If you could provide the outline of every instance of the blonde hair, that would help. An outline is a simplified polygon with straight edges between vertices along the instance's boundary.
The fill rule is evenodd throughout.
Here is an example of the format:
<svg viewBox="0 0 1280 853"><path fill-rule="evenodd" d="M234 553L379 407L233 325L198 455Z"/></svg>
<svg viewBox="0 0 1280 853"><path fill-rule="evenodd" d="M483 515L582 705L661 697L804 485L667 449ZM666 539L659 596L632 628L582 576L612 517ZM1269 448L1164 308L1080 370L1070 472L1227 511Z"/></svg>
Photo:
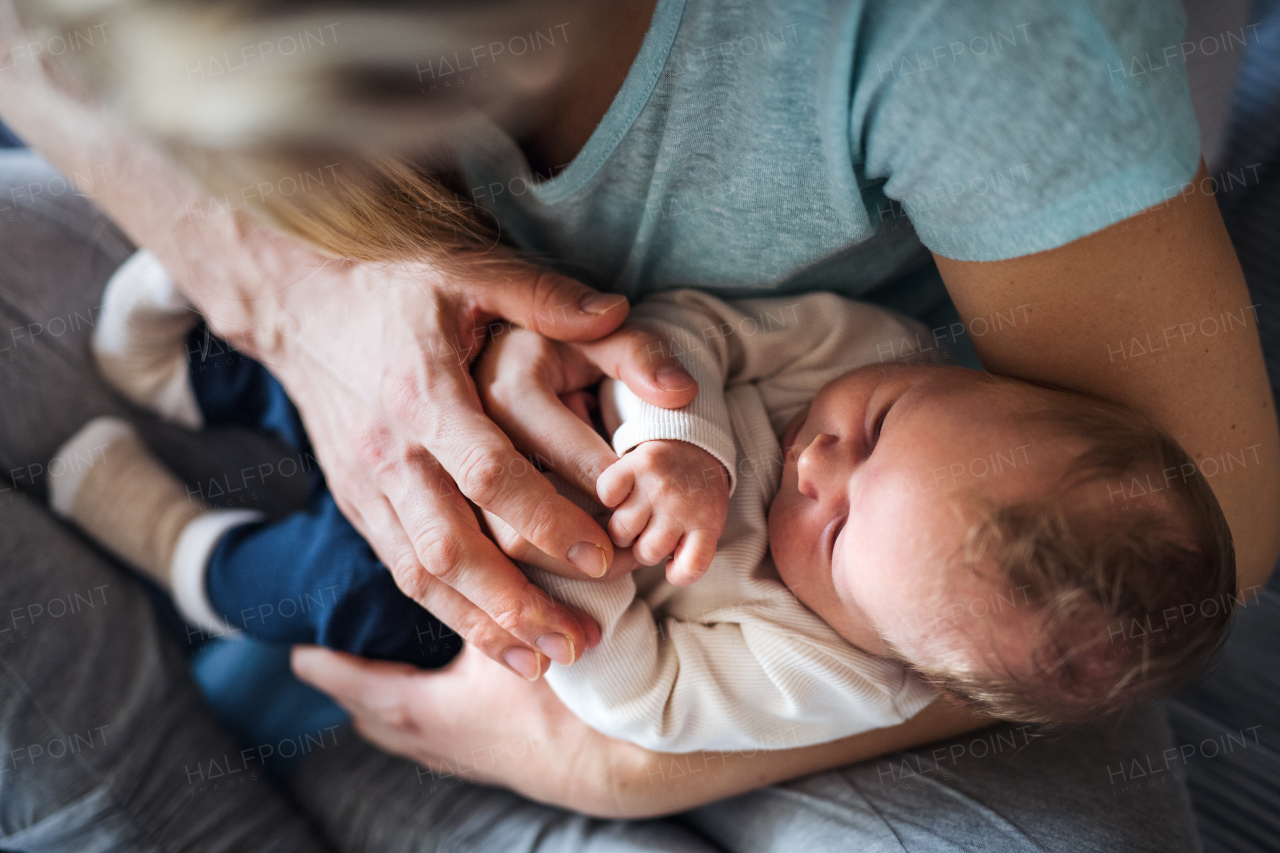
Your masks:
<svg viewBox="0 0 1280 853"><path fill-rule="evenodd" d="M568 51L547 49L545 34L568 41L564 23L558 34L546 23L585 4L580 0L405 3L392 0L326 5L287 0L17 0L27 24L40 39L94 29L103 34L90 48L63 52L56 64L69 81L97 96L174 154L216 195L241 200L254 215L334 256L371 261L432 260L495 243L498 231L492 217L460 191L453 169L453 144L480 125L519 117L523 104L558 79L568 60ZM451 77L469 53L472 64L488 55L481 82L464 87L442 76L447 65ZM330 180L306 181L304 191L280 192L283 182L329 169ZM519 38L542 49L505 50Z"/></svg>

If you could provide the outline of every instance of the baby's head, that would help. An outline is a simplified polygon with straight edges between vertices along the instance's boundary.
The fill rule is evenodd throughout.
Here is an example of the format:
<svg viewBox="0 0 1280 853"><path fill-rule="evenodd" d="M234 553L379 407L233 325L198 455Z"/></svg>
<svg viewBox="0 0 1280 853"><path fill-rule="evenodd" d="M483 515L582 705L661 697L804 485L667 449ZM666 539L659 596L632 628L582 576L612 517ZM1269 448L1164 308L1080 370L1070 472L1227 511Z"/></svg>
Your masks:
<svg viewBox="0 0 1280 853"><path fill-rule="evenodd" d="M900 660L956 701L1001 718L1051 724L1083 722L1164 694L1208 669L1223 643L1235 593L1234 556L1229 529L1207 483L1183 450L1135 413L1078 395L955 367L877 365L851 372L826 385L786 430L783 480L769 513L770 546L781 577L799 598L847 640L871 653Z"/></svg>

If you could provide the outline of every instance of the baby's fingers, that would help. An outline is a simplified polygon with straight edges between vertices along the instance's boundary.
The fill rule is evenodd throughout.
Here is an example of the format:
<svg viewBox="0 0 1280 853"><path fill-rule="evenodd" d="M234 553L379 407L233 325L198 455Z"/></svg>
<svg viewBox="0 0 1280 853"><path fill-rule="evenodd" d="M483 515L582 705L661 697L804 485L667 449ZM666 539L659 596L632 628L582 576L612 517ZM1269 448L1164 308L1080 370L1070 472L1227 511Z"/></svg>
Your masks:
<svg viewBox="0 0 1280 853"><path fill-rule="evenodd" d="M635 476L631 466L624 460L620 460L609 466L598 478L596 485L598 498L606 507L615 508L620 504L631 494L635 487Z"/></svg>
<svg viewBox="0 0 1280 853"><path fill-rule="evenodd" d="M702 577L708 570L716 550L717 538L707 530L695 530L686 534L674 551L674 559L668 564L666 575L668 582L676 586L689 586Z"/></svg>
<svg viewBox="0 0 1280 853"><path fill-rule="evenodd" d="M673 553L681 538L683 531L678 522L661 516L655 516L635 543L633 550L637 560L643 565L657 565Z"/></svg>
<svg viewBox="0 0 1280 853"><path fill-rule="evenodd" d="M613 542L620 548L628 548L645 529L649 523L652 512L651 507L647 501L632 498L613 513L608 524L608 532Z"/></svg>

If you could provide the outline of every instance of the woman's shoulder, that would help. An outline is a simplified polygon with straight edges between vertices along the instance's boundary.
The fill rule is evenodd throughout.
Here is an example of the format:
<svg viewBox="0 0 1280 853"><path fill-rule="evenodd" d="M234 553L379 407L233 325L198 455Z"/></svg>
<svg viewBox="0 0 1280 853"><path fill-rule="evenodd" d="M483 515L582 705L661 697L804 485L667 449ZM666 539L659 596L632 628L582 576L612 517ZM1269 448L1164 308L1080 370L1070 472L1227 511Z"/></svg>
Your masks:
<svg viewBox="0 0 1280 853"><path fill-rule="evenodd" d="M1106 227L1181 190L1198 165L1199 134L1190 100L1180 46L1186 18L1177 0L1128 0L1106 4L1076 2L1049 4L1010 0L954 0L914 14L903 4L874 0L868 4L849 106L851 153L866 179L884 181L884 193L905 212L923 242L935 253L959 260L996 260L1051 249Z"/></svg>

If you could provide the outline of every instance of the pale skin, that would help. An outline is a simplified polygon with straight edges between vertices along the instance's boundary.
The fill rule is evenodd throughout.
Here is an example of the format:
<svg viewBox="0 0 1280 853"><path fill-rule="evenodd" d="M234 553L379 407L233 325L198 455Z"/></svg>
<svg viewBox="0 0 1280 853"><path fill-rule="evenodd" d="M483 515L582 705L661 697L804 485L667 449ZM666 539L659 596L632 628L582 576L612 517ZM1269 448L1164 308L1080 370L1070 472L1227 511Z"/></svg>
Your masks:
<svg viewBox="0 0 1280 853"><path fill-rule="evenodd" d="M516 446L483 415L466 371L448 368L451 341L466 352L475 327L500 316L564 340L595 340L618 328L626 314L622 306L580 310L586 287L538 272L480 272L472 280L442 280L438 270L338 263L238 215L189 214L204 198L194 184L149 146L39 82L9 74L0 84L0 115L65 173L107 174L94 199L138 242L154 250L222 336L270 364L300 407L340 504L408 591L484 653L526 676L545 667L538 640L553 634L565 637L575 655L589 644L592 628L537 592L484 536L461 495L441 488L442 479L506 521L516 535L499 539L512 554L536 546L564 572L580 572L568 559L569 547L587 541L610 561L614 547L603 529L569 510L539 522L530 510L554 497L535 477L509 483L480 473L516 463ZM1249 305L1243 278L1212 196L1195 192L1057 249L1001 262L973 263L935 257L952 298L966 323L1025 306L1030 322L972 339L989 370L1100 395L1144 414L1199 459L1256 446L1258 462L1210 479L1234 533L1241 588L1262 582L1280 550L1280 522L1267 510L1280 500L1280 438L1256 332L1252 329L1183 344L1176 357L1120 372L1107 354L1118 342ZM597 814L667 813L774 782L971 730L990 722L937 704L906 723L819 747L728 759L725 770L696 792L660 793L648 781L648 766L659 757L601 737L569 718L544 684L525 685L469 648L457 665L434 675L317 650L296 653L297 672L351 709L359 729L377 744L427 763L511 736L539 737L566 726L565 762L500 762L482 777L539 799ZM569 163L607 108L635 55L654 0L616 3L618 20L591 42L594 52L547 97L557 119L533 130L523 142L537 164ZM637 393L659 406L681 406L693 397L692 383L663 382L634 339L623 336L595 366L606 374L634 365ZM586 386L553 388L544 377L565 377L555 349L541 366L501 380L509 386L524 384L551 400ZM571 480L593 479L613 461L593 445L578 445ZM354 322L299 324L337 310ZM566 424L578 417L562 406L554 415ZM484 713L500 702L505 714Z"/></svg>
<svg viewBox="0 0 1280 853"><path fill-rule="evenodd" d="M618 334L637 334L637 347L649 339L636 330L625 329L603 342L572 344L557 342L515 327L496 335L473 370L482 403L495 422L519 447L553 446L562 455L587 453L600 473L568 478L586 495L595 495L604 506L614 509L606 528L620 556L609 575L640 565L657 565L669 556L675 556L667 567L667 579L677 586L687 586L706 574L727 514L728 478L720 462L697 446L677 441L645 442L619 459L592 424L587 390L605 376L603 345ZM554 559L522 538L504 519L489 511L482 513L490 532L508 554L539 567L552 567ZM682 486L689 471L707 473L696 492ZM631 367L618 363L611 372L625 376ZM605 420L606 431L617 429ZM566 406L573 417L564 418Z"/></svg>
<svg viewBox="0 0 1280 853"><path fill-rule="evenodd" d="M1026 412L1065 405L1044 389L1020 383L994 382L982 373L955 367L874 365L851 372L825 386L782 436L785 452L781 486L769 512L770 550L781 577L797 597L848 641L873 655L902 656L923 669L946 670L949 664L939 656L964 635L965 654L988 657L988 643L1025 636L1030 609L1011 608L979 625L959 624L951 617L971 601L993 600L998 593L1016 601L996 572L980 576L957 559L978 498L1004 505L1043 499L1082 448L1025 423Z"/></svg>

